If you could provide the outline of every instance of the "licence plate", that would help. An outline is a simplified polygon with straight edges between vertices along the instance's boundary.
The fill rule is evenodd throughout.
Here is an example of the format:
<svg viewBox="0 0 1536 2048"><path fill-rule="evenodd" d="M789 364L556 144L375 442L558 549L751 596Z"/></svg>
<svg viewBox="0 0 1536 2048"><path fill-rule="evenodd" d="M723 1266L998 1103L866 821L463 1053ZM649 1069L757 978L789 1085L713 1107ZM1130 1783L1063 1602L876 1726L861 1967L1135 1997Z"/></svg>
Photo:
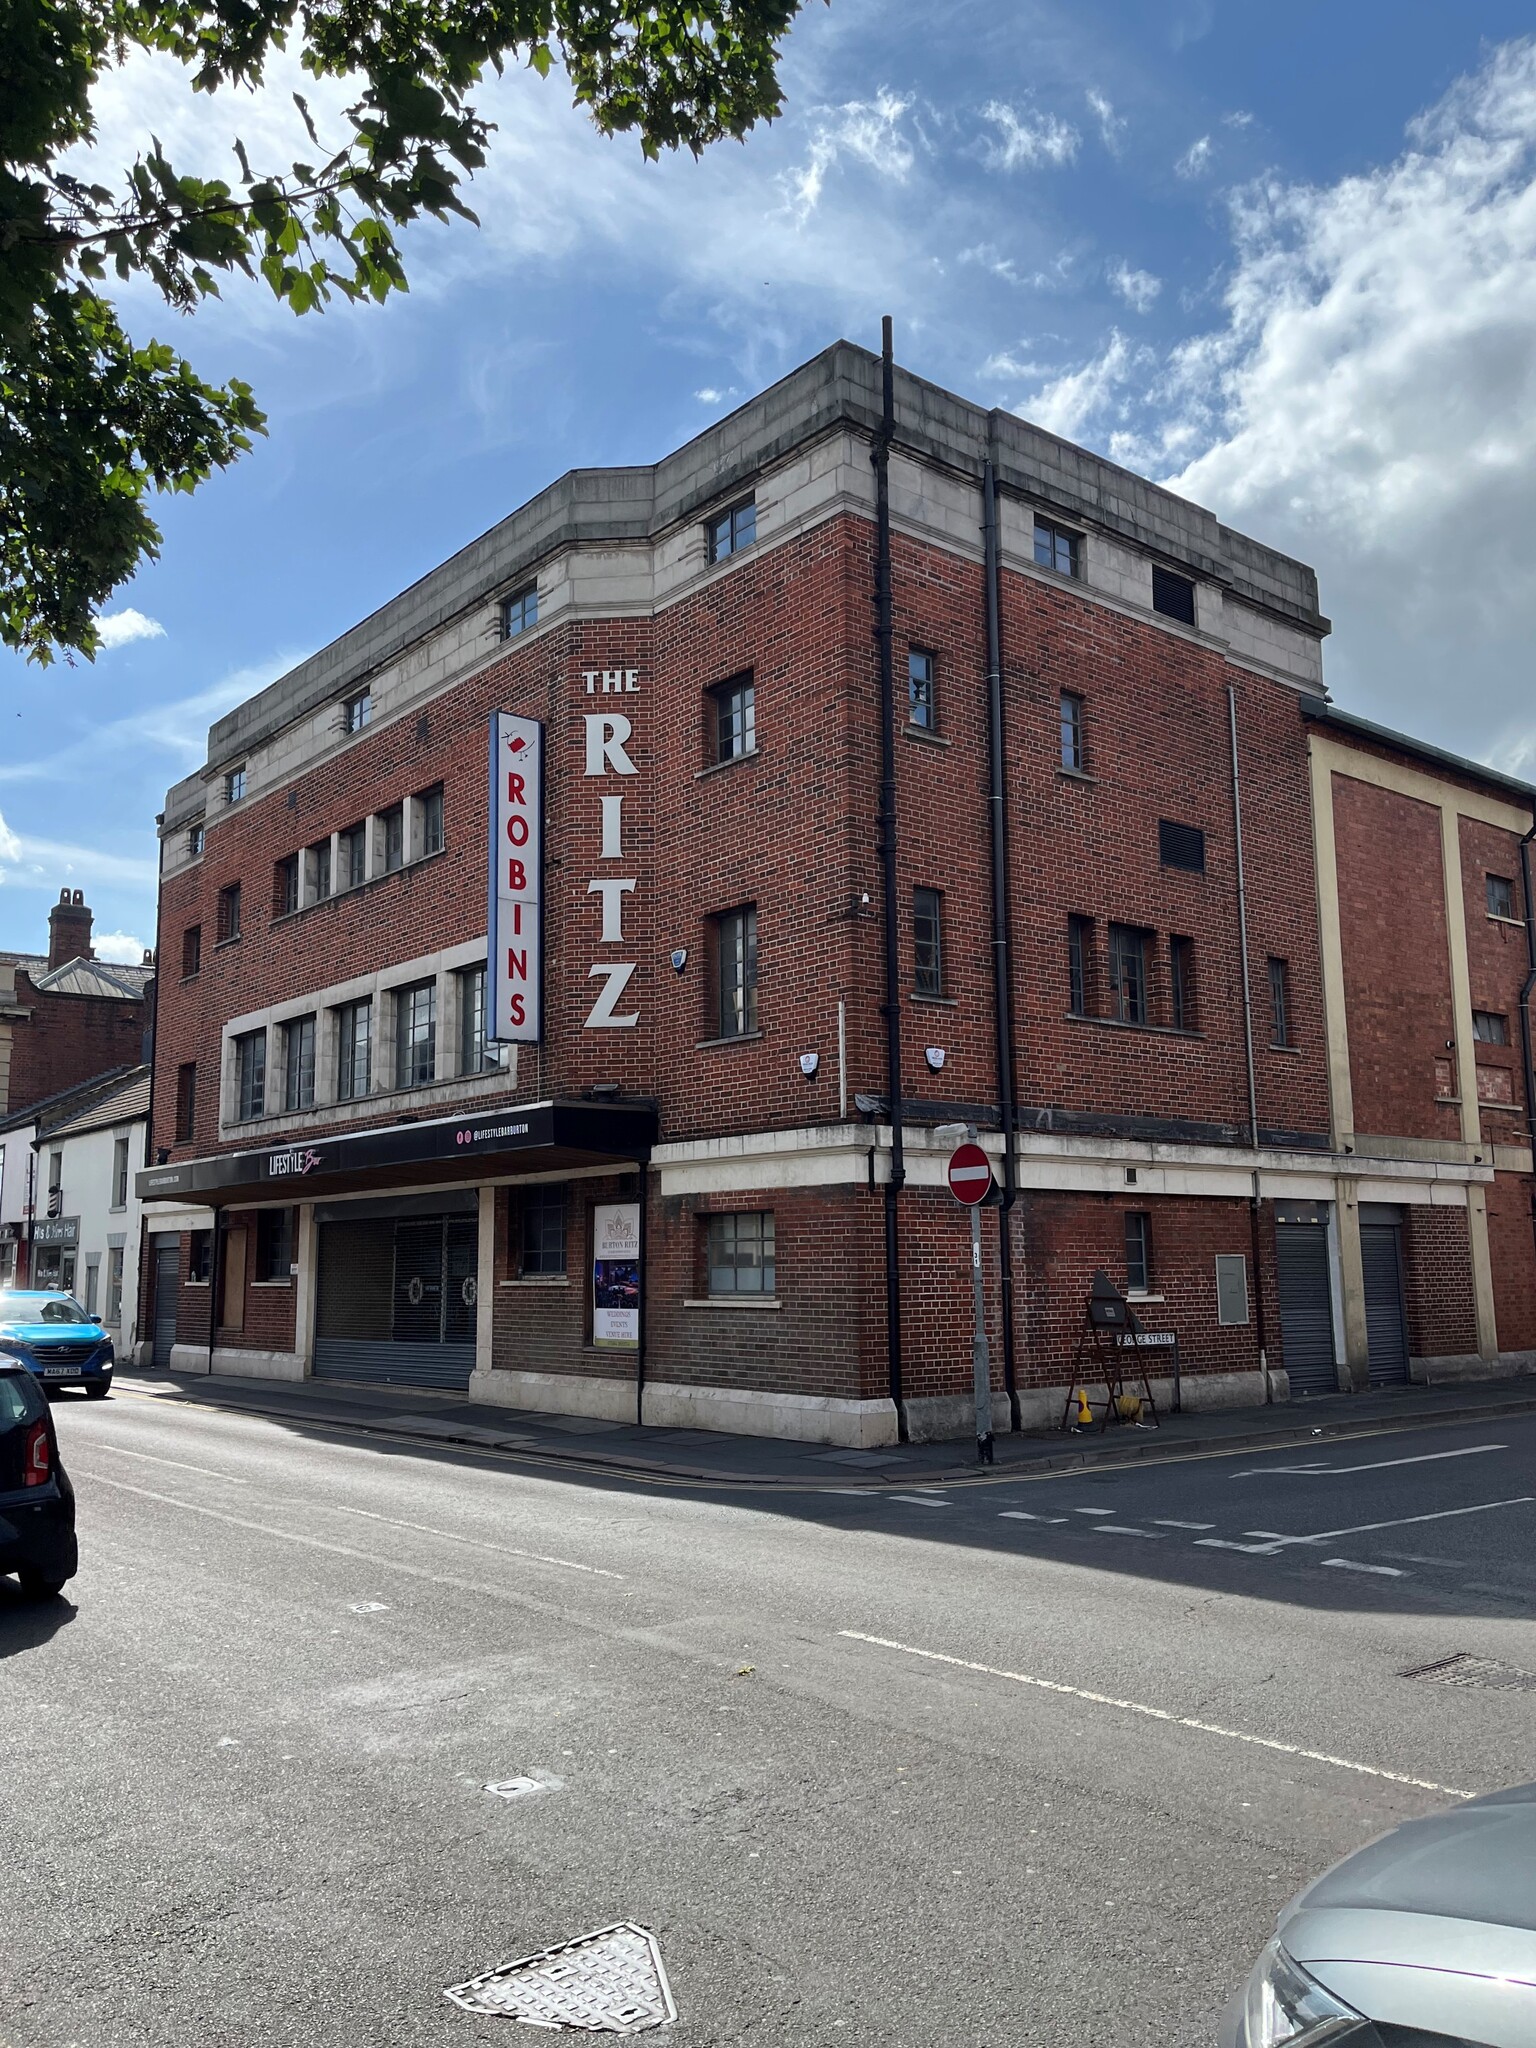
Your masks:
<svg viewBox="0 0 1536 2048"><path fill-rule="evenodd" d="M73 1377L78 1376L78 1368L73 1366L56 1364L43 1364L40 1369L43 1377Z"/></svg>

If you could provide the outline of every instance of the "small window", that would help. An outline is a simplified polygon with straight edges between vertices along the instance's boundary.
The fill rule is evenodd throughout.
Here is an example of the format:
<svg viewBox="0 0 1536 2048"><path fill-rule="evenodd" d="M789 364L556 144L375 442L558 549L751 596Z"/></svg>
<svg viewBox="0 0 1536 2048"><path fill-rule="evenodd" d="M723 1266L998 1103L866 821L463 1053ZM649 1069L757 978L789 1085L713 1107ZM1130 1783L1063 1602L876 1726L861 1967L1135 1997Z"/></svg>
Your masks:
<svg viewBox="0 0 1536 2048"><path fill-rule="evenodd" d="M754 905L721 915L717 921L718 970L718 1037L725 1038L749 1035L757 1030L757 913Z"/></svg>
<svg viewBox="0 0 1536 2048"><path fill-rule="evenodd" d="M712 760L718 764L755 752L755 684L751 675L742 675L717 686L709 692L712 703Z"/></svg>
<svg viewBox="0 0 1536 2048"><path fill-rule="evenodd" d="M942 894L937 890L921 888L914 891L914 990L915 994L938 997L943 995Z"/></svg>
<svg viewBox="0 0 1536 2048"><path fill-rule="evenodd" d="M237 882L222 888L219 892L217 904L217 936L220 943L238 939L241 934L241 885Z"/></svg>
<svg viewBox="0 0 1536 2048"><path fill-rule="evenodd" d="M84 1301L83 1305L88 1318L95 1320L98 1314L99 1258L87 1259Z"/></svg>
<svg viewBox="0 0 1536 2048"><path fill-rule="evenodd" d="M293 1212L291 1208L259 1210L257 1216L255 1278L259 1282L286 1280L290 1277L293 1260Z"/></svg>
<svg viewBox="0 0 1536 2048"><path fill-rule="evenodd" d="M444 847L444 795L442 786L438 785L420 794L417 800L420 819L420 857L427 857L442 852Z"/></svg>
<svg viewBox="0 0 1536 2048"><path fill-rule="evenodd" d="M1509 1042L1507 1018L1504 1014L1478 1010L1472 1012L1474 1038L1483 1043L1504 1045Z"/></svg>
<svg viewBox="0 0 1536 2048"><path fill-rule="evenodd" d="M911 725L930 732L936 730L936 657L929 651L910 647L908 658L908 720Z"/></svg>
<svg viewBox="0 0 1536 2048"><path fill-rule="evenodd" d="M58 1196L62 1189L63 1154L61 1150L55 1150L50 1153L48 1187L51 1196ZM50 1214L58 1213L61 1205L50 1204Z"/></svg>
<svg viewBox="0 0 1536 2048"><path fill-rule="evenodd" d="M289 1021L284 1027L284 1108L290 1111L311 1109L314 1103L316 1021L314 1014Z"/></svg>
<svg viewBox="0 0 1536 2048"><path fill-rule="evenodd" d="M273 908L274 916L280 917L294 913L299 908L299 860L297 855L292 855L276 864L274 872L274 897Z"/></svg>
<svg viewBox="0 0 1536 2048"><path fill-rule="evenodd" d="M521 1277L555 1277L566 1273L566 1190L559 1186L541 1186L526 1191L519 1205L517 1255L517 1270Z"/></svg>
<svg viewBox="0 0 1536 2048"><path fill-rule="evenodd" d="M129 1162L129 1138L125 1135L118 1135L114 1141L113 1175L111 1208L116 1209L125 1209L128 1201Z"/></svg>
<svg viewBox="0 0 1536 2048"><path fill-rule="evenodd" d="M203 1229L192 1231L189 1235L188 1282L194 1284L206 1284L211 1280L212 1262L212 1230Z"/></svg>
<svg viewBox="0 0 1536 2048"><path fill-rule="evenodd" d="M1110 974L1113 1017L1124 1023L1142 1025L1147 1022L1147 958L1150 933L1141 929L1111 923L1109 931Z"/></svg>
<svg viewBox="0 0 1536 2048"><path fill-rule="evenodd" d="M1288 1047L1293 1043L1289 988L1288 962L1283 958L1271 956L1268 961L1268 977L1271 1011L1271 1046Z"/></svg>
<svg viewBox="0 0 1536 2048"><path fill-rule="evenodd" d="M187 841L187 848L189 856L194 858L202 856L205 850L205 827L200 822L189 829Z"/></svg>
<svg viewBox="0 0 1536 2048"><path fill-rule="evenodd" d="M118 1325L121 1319L124 1269L124 1247L109 1247L107 1254L108 1271L105 1322L111 1325Z"/></svg>
<svg viewBox="0 0 1536 2048"><path fill-rule="evenodd" d="M193 925L184 929L182 947L182 977L187 978L197 974L200 970L201 940L201 925Z"/></svg>
<svg viewBox="0 0 1536 2048"><path fill-rule="evenodd" d="M1081 535L1037 517L1034 526L1034 555L1036 564L1076 578L1080 573L1080 557Z"/></svg>
<svg viewBox="0 0 1536 2048"><path fill-rule="evenodd" d="M709 561L716 562L723 560L752 544L756 537L756 518L755 499L749 498L711 519L706 528Z"/></svg>
<svg viewBox="0 0 1536 2048"><path fill-rule="evenodd" d="M1092 954L1092 920L1080 915L1071 915L1068 920L1069 972L1069 1013L1078 1016L1088 1016L1089 966Z"/></svg>
<svg viewBox="0 0 1536 2048"><path fill-rule="evenodd" d="M343 706L343 729L349 733L360 733L371 721L373 706L370 690L364 690L346 699Z"/></svg>
<svg viewBox="0 0 1536 2048"><path fill-rule="evenodd" d="M1063 692L1060 697L1060 760L1063 768L1079 773L1086 772L1086 762L1084 738L1084 699L1075 693Z"/></svg>
<svg viewBox="0 0 1536 2048"><path fill-rule="evenodd" d="M235 1038L234 1045L236 1076L236 1119L245 1122L265 1114L266 1075L266 1031L257 1031Z"/></svg>
<svg viewBox="0 0 1536 2048"><path fill-rule="evenodd" d="M1196 623L1195 586L1191 580L1154 565L1152 570L1153 606L1155 612L1193 627Z"/></svg>
<svg viewBox="0 0 1536 2048"><path fill-rule="evenodd" d="M482 965L461 971L458 977L459 995L460 1074L471 1075L499 1067L498 1052L488 1039L489 1015L487 996L487 968Z"/></svg>
<svg viewBox="0 0 1536 2048"><path fill-rule="evenodd" d="M1151 1215L1144 1211L1128 1211L1125 1215L1125 1255L1128 1292L1145 1294L1151 1290Z"/></svg>
<svg viewBox="0 0 1536 2048"><path fill-rule="evenodd" d="M175 1116L175 1141L179 1143L190 1142L195 1135L197 1062L188 1062L178 1065Z"/></svg>
<svg viewBox="0 0 1536 2048"><path fill-rule="evenodd" d="M367 998L340 1007L337 1012L337 1097L341 1100L352 1100L367 1096L371 1090L372 1002Z"/></svg>
<svg viewBox="0 0 1536 2048"><path fill-rule="evenodd" d="M325 901L332 893L332 842L327 838L309 847L306 857L309 898L312 902Z"/></svg>
<svg viewBox="0 0 1536 2048"><path fill-rule="evenodd" d="M1219 1324L1225 1326L1245 1325L1250 1321L1247 1258L1241 1254L1218 1254L1215 1258L1215 1270Z"/></svg>
<svg viewBox="0 0 1536 2048"><path fill-rule="evenodd" d="M1194 943L1190 937L1174 935L1169 939L1170 981L1170 1022L1175 1030L1191 1031L1196 1028L1194 963Z"/></svg>
<svg viewBox="0 0 1536 2048"><path fill-rule="evenodd" d="M775 1219L772 1211L717 1214L709 1217L707 1225L708 1293L713 1296L773 1296L776 1291Z"/></svg>
<svg viewBox="0 0 1536 2048"><path fill-rule="evenodd" d="M395 991L396 1086L402 1088L427 1084L435 1078L436 1008L436 982L428 981Z"/></svg>
<svg viewBox="0 0 1536 2048"><path fill-rule="evenodd" d="M366 878L366 826L360 823L338 834L338 865L337 888L344 889L360 886Z"/></svg>
<svg viewBox="0 0 1536 2048"><path fill-rule="evenodd" d="M538 590L536 583L531 583L504 600L501 608L502 638L513 638L537 624L539 612Z"/></svg>
<svg viewBox="0 0 1536 2048"><path fill-rule="evenodd" d="M402 805L396 805L379 815L379 826L382 838L383 871L388 874L398 870L404 865L404 814Z"/></svg>
<svg viewBox="0 0 1536 2048"><path fill-rule="evenodd" d="M1204 873L1206 865L1205 835L1202 828L1164 819L1159 821L1159 845L1160 861L1163 866L1194 873Z"/></svg>
<svg viewBox="0 0 1536 2048"><path fill-rule="evenodd" d="M224 780L225 802L232 804L243 799L246 793L247 779L245 766L241 765L227 772Z"/></svg>
<svg viewBox="0 0 1536 2048"><path fill-rule="evenodd" d="M1489 873L1486 877L1486 899L1488 916L1512 921L1515 915L1513 883L1511 879Z"/></svg>

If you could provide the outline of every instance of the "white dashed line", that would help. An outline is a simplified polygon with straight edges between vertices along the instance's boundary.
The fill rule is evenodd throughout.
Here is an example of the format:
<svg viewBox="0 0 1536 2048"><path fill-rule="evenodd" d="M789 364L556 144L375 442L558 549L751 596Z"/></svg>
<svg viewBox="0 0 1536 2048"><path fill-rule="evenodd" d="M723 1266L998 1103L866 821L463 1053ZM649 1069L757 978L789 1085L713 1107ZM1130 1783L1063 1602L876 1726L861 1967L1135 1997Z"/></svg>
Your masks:
<svg viewBox="0 0 1536 2048"><path fill-rule="evenodd" d="M1092 1507L1078 1507L1072 1511L1081 1515L1101 1516L1110 1516L1114 1511L1106 1508Z"/></svg>
<svg viewBox="0 0 1536 2048"><path fill-rule="evenodd" d="M1365 1573L1384 1576L1401 1577L1411 1575L1396 1567L1381 1565L1374 1565L1338 1557L1333 1557L1323 1560L1325 1567L1339 1568L1359 1573Z"/></svg>
<svg viewBox="0 0 1536 2048"><path fill-rule="evenodd" d="M1060 1524L1065 1522L1066 1516L1044 1516L1020 1510L1000 1511L999 1518L1020 1520L1045 1524Z"/></svg>
<svg viewBox="0 0 1536 2048"><path fill-rule="evenodd" d="M891 1494L888 1498L895 1501L932 1509L943 1509L948 1507L950 1503L946 1498L928 1495L906 1494Z"/></svg>
<svg viewBox="0 0 1536 2048"><path fill-rule="evenodd" d="M1097 1523L1095 1527L1095 1533L1108 1533L1147 1538L1151 1540L1163 1540L1159 1532L1127 1525L1117 1525L1110 1523Z"/></svg>
<svg viewBox="0 0 1536 2048"><path fill-rule="evenodd" d="M1210 1522L1202 1522L1179 1520L1168 1518L1151 1518L1157 1526L1190 1531L1200 1531L1212 1529L1217 1525Z"/></svg>
<svg viewBox="0 0 1536 2048"><path fill-rule="evenodd" d="M1235 1473L1231 1477L1265 1476L1272 1474L1327 1476L1367 1472L1501 1451L1509 1447L1504 1444L1486 1444L1435 1453L1355 1465L1343 1466L1318 1463L1247 1468Z"/></svg>
<svg viewBox="0 0 1536 2048"><path fill-rule="evenodd" d="M1279 1546L1271 1542L1257 1543L1248 1543L1207 1537L1197 1539L1195 1547L1210 1547L1256 1555L1275 1555Z"/></svg>

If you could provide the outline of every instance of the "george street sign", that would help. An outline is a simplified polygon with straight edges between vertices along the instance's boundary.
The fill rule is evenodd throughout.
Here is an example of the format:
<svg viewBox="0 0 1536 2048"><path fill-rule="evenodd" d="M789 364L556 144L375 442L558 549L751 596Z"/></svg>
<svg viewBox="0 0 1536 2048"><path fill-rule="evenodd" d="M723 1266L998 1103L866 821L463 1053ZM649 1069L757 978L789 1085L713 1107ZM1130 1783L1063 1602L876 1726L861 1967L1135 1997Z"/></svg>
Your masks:
<svg viewBox="0 0 1536 2048"><path fill-rule="evenodd" d="M948 1185L956 1199L967 1206L976 1206L984 1203L992 1188L992 1172L986 1153L977 1143L965 1142L956 1147L949 1160L947 1170Z"/></svg>

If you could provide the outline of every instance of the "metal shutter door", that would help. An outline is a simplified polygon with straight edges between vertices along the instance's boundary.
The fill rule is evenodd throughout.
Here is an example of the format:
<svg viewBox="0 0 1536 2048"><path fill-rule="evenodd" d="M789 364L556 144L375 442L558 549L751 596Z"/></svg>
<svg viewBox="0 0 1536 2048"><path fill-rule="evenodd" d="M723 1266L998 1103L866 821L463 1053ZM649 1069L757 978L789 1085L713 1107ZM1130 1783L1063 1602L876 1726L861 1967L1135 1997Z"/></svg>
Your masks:
<svg viewBox="0 0 1536 2048"><path fill-rule="evenodd" d="M318 1275L314 1369L316 1378L391 1383L458 1390L467 1389L475 1354L473 1312L466 1342L456 1318L444 1316L445 1238L471 1219L438 1216L320 1223L317 1227Z"/></svg>
<svg viewBox="0 0 1536 2048"><path fill-rule="evenodd" d="M1399 1228L1385 1224L1362 1224L1360 1233L1368 1348L1369 1381L1373 1385L1401 1383L1408 1379L1408 1348L1403 1306Z"/></svg>
<svg viewBox="0 0 1536 2048"><path fill-rule="evenodd" d="M1279 1298L1283 1360L1292 1396L1338 1392L1326 1226L1309 1224L1281 1224L1276 1227Z"/></svg>
<svg viewBox="0 0 1536 2048"><path fill-rule="evenodd" d="M176 1236L156 1238L152 1364L156 1367L168 1369L176 1336L180 1267L180 1241Z"/></svg>

